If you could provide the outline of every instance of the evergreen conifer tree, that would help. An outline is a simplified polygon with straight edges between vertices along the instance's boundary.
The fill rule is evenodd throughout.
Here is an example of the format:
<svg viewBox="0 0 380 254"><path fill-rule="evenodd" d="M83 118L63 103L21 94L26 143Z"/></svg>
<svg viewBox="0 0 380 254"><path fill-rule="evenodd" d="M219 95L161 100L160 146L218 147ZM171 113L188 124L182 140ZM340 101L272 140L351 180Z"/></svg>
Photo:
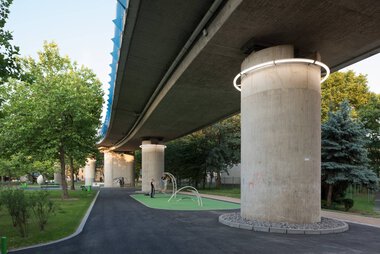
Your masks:
<svg viewBox="0 0 380 254"><path fill-rule="evenodd" d="M329 112L329 118L322 126L322 177L322 181L328 186L327 197L327 205L331 206L332 200L344 193L348 185L352 183L365 185L370 188L375 188L378 180L376 174L368 168L369 161L366 146L367 142L365 128L358 122L353 120L350 113L351 109L348 102L344 101L336 112Z"/></svg>

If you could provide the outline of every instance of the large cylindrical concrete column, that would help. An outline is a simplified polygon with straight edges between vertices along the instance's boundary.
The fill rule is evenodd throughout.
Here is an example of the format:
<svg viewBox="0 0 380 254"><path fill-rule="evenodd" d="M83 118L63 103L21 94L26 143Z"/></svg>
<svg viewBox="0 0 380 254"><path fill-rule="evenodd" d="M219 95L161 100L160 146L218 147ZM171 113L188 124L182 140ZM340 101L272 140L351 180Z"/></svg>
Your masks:
<svg viewBox="0 0 380 254"><path fill-rule="evenodd" d="M150 183L153 178L155 182L155 186L156 190L161 190L161 178L164 171L164 154L165 146L161 144L152 144L151 141L143 141L141 146L142 150L142 192L149 192L151 188Z"/></svg>
<svg viewBox="0 0 380 254"><path fill-rule="evenodd" d="M60 185L62 184L62 180L61 173L59 172L54 172L54 183L56 184L60 184Z"/></svg>
<svg viewBox="0 0 380 254"><path fill-rule="evenodd" d="M86 162L86 164L84 170L85 186L92 186L93 183L95 178L96 164L96 160L91 158L88 158Z"/></svg>
<svg viewBox="0 0 380 254"><path fill-rule="evenodd" d="M104 154L104 187L113 187L113 153L111 152L105 151Z"/></svg>
<svg viewBox="0 0 380 254"><path fill-rule="evenodd" d="M116 178L123 177L123 165L124 163L121 155L117 153L112 153L112 171L113 181L117 180L116 179ZM120 185L116 185L117 182L112 185L115 187L120 187Z"/></svg>
<svg viewBox="0 0 380 254"><path fill-rule="evenodd" d="M122 177L124 178L124 183L130 186L134 186L134 156L127 154L113 152L109 151L104 152L104 181L105 187L121 187L115 180Z"/></svg>
<svg viewBox="0 0 380 254"><path fill-rule="evenodd" d="M242 79L241 104L241 217L248 219L255 219L264 221L298 223L311 223L320 221L321 144L320 91L320 68L314 64L296 63L287 63L257 70L246 74ZM272 60L290 58L294 58L294 50L292 46L285 45L265 49L251 54L242 64L242 70L255 65Z"/></svg>
<svg viewBox="0 0 380 254"><path fill-rule="evenodd" d="M129 154L124 154L123 156L126 163L125 178L125 184L127 184L129 186L133 187L135 186L134 167L134 156Z"/></svg>

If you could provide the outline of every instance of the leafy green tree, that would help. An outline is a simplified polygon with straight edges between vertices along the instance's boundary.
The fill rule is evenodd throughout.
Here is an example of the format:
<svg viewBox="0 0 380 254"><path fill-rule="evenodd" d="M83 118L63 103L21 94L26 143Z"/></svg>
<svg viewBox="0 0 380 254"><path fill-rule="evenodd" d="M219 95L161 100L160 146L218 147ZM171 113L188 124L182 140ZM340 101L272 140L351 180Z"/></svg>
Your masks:
<svg viewBox="0 0 380 254"><path fill-rule="evenodd" d="M199 184L203 178L206 167L206 161L208 152L210 149L208 141L205 136L203 132L196 132L186 136L177 140L171 142L167 144L165 163L165 170L170 172L174 174L179 182L182 179L189 179L193 185L197 188Z"/></svg>
<svg viewBox="0 0 380 254"><path fill-rule="evenodd" d="M19 48L11 44L13 37L11 32L4 29L4 27L8 18L10 5L12 4L13 0L0 0L0 84L6 81L8 77L13 77L17 76L18 70L18 66L16 57L19 53Z"/></svg>
<svg viewBox="0 0 380 254"><path fill-rule="evenodd" d="M27 156L19 152L13 154L6 158L0 158L0 175L11 177L18 177L26 175L30 175L32 173L48 174L52 172L53 161L49 161L45 160L45 161L36 160L31 156Z"/></svg>
<svg viewBox="0 0 380 254"><path fill-rule="evenodd" d="M379 177L380 175L380 95L375 95L374 93L371 97L368 103L361 108L359 112L359 116L360 120L364 123L364 125L367 130L367 136L370 140L367 146L369 153L370 164L372 169L376 172Z"/></svg>
<svg viewBox="0 0 380 254"><path fill-rule="evenodd" d="M4 117L0 121L1 126L0 133L0 150L4 158L11 155L18 151L30 155L37 160L59 160L62 180L63 199L68 197L66 177L66 158L71 157L78 161L84 161L94 150L98 138L97 131L100 125L100 118L102 103L102 96L101 83L90 69L83 67L79 67L67 57L60 56L58 46L54 43L44 43L43 51L38 53L38 61L31 58L24 59L22 65L23 71L29 78L25 81L10 80L2 90L2 95L6 102L1 107Z"/></svg>
<svg viewBox="0 0 380 254"><path fill-rule="evenodd" d="M203 181L203 187L205 187L207 173L213 177L214 171L217 175L217 187L221 185L220 172L228 172L228 167L240 162L240 116L234 116L234 117L221 121L211 126L171 142L167 144L166 156L165 160L166 164L166 170L171 172L181 179L190 179L197 188L198 184Z"/></svg>
<svg viewBox="0 0 380 254"><path fill-rule="evenodd" d="M357 110L361 107L367 104L371 96L367 83L367 77L361 74L357 75L351 70L346 72L336 72L332 73L328 79L321 85L322 99L321 104L322 112L322 122L325 122L327 120L329 111L336 111L341 103L347 99L352 107L352 113L356 118L357 114Z"/></svg>
<svg viewBox="0 0 380 254"><path fill-rule="evenodd" d="M329 118L322 126L322 181L327 187L327 205L331 206L332 201L345 191L349 183L362 184L367 186L374 189L378 180L375 174L368 167L369 161L367 157L366 141L366 131L360 123L351 118L351 109L348 102L344 101L340 106L339 110L335 112L329 112ZM335 196L333 191L335 188Z"/></svg>
<svg viewBox="0 0 380 254"><path fill-rule="evenodd" d="M238 115L219 122L207 128L203 131L206 135L206 139L211 142L210 146L213 147L209 150L206 162L206 167L212 176L214 171L217 175L216 182L216 186L218 189L221 185L221 173L224 172L228 173L228 168L232 167L234 164L238 164L240 161L240 115Z"/></svg>

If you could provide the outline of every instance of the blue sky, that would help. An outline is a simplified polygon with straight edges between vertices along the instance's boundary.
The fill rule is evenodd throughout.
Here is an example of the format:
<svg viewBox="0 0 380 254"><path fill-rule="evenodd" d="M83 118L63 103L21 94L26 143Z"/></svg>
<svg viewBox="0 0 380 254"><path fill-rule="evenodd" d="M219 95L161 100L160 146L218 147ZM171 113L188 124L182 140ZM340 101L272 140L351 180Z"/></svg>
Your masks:
<svg viewBox="0 0 380 254"><path fill-rule="evenodd" d="M111 58L110 51L111 53L113 45L111 39L113 36L114 26L112 21L115 17L116 0L14 0L8 22L6 25L7 29L13 31L14 39L14 44L20 46L21 55L35 57L37 51L41 49L44 40L50 41L54 40L59 46L62 54L66 54L73 60L94 70L103 84L104 91L108 88ZM343 70L351 69L358 73L367 74L370 90L375 92L380 93L380 54L376 55L346 68Z"/></svg>
<svg viewBox="0 0 380 254"><path fill-rule="evenodd" d="M92 69L97 75L103 84L104 92L108 87L110 69L109 65L112 59L110 53L113 47L112 39L114 31L114 25L112 21L115 17L116 0L14 0L11 9L10 15L6 25L7 29L13 31L14 40L13 44L19 46L21 55L36 57L37 51L41 50L44 40L51 41L55 41L60 47L61 54L68 55L71 59Z"/></svg>

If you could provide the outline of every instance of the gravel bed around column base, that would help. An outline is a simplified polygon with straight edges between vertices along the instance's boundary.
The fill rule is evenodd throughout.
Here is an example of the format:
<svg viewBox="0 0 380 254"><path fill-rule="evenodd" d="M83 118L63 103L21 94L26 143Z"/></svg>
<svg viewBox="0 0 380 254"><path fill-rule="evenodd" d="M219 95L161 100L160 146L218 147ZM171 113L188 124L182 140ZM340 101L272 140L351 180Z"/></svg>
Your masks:
<svg viewBox="0 0 380 254"><path fill-rule="evenodd" d="M253 220L248 220L241 217L239 213L227 213L219 216L219 222L225 225L232 227L260 232L266 232L288 234L322 234L341 233L347 231L349 228L348 224L342 221L337 220L329 218L322 217L321 222L309 224L294 224L283 222L269 222Z"/></svg>

